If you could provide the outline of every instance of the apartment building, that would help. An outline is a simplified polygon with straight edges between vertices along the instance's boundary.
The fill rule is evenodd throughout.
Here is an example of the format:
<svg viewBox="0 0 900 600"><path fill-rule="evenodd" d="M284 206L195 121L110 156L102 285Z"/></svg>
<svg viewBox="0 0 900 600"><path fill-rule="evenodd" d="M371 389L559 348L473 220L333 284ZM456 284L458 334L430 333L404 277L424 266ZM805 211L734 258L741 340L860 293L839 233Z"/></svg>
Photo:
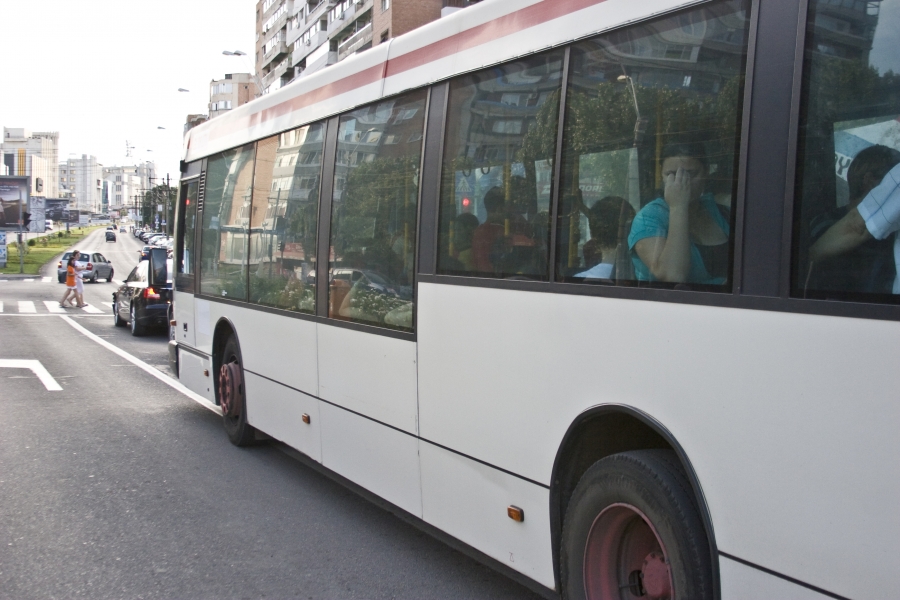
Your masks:
<svg viewBox="0 0 900 600"><path fill-rule="evenodd" d="M260 92L252 74L248 73L234 73L225 75L224 79L210 81L209 119L214 118L230 110L248 102L258 96Z"/></svg>
<svg viewBox="0 0 900 600"><path fill-rule="evenodd" d="M94 156L84 154L79 158L70 158L66 161L59 163L59 179L60 191L59 198L70 198L70 207L83 211L100 212L102 208L103 174L103 168Z"/></svg>
<svg viewBox="0 0 900 600"><path fill-rule="evenodd" d="M437 19L453 10L464 8L482 0L258 0L256 17L256 70L266 93L276 90L297 78L316 71Z"/></svg>
<svg viewBox="0 0 900 600"><path fill-rule="evenodd" d="M3 139L0 142L0 173L12 176L28 176L31 180L31 196L56 198L59 190L58 171L57 173L59 132L32 132L23 128L11 128L3 127Z"/></svg>
<svg viewBox="0 0 900 600"><path fill-rule="evenodd" d="M146 161L136 165L116 166L102 168L104 181L108 189L108 211L119 211L121 215L128 211L133 212L135 207L139 204L139 199L144 191L151 189L156 183L156 169L154 162Z"/></svg>

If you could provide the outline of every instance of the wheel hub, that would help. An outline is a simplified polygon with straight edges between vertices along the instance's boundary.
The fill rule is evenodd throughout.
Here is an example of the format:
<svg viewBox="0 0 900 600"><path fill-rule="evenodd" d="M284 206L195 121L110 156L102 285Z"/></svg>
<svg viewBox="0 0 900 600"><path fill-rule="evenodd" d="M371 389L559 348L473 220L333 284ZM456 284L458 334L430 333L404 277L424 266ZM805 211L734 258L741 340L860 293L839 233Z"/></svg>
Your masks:
<svg viewBox="0 0 900 600"><path fill-rule="evenodd" d="M584 580L585 594L588 600L625 600L638 597L656 600L674 600L672 580L664 546L651 522L638 508L627 504L613 504L604 509L596 518L588 535L584 559Z"/></svg>
<svg viewBox="0 0 900 600"><path fill-rule="evenodd" d="M242 388L241 372L238 363L234 362L224 363L220 368L219 377L219 395L220 405L225 415L231 417L236 417L240 415L240 411L242 404L241 392Z"/></svg>

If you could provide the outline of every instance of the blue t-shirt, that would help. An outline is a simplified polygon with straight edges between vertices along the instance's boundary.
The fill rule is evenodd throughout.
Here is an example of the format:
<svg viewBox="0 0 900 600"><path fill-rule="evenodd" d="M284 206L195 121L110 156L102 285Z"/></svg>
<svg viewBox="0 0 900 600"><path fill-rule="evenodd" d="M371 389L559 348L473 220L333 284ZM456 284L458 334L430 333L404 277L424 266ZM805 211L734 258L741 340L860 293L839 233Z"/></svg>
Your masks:
<svg viewBox="0 0 900 600"><path fill-rule="evenodd" d="M636 279L640 281L657 281L646 264L640 259L634 249L635 244L642 239L656 237L668 238L669 207L663 198L657 198L642 208L635 216L628 239L628 245L631 252ZM725 284L725 277L712 277L706 268L699 250L692 241L690 247L691 256L690 261L690 269L686 283L707 284ZM716 223L726 235L730 237L730 229L728 223L719 210L711 193L704 193L699 200L701 205L713 218Z"/></svg>

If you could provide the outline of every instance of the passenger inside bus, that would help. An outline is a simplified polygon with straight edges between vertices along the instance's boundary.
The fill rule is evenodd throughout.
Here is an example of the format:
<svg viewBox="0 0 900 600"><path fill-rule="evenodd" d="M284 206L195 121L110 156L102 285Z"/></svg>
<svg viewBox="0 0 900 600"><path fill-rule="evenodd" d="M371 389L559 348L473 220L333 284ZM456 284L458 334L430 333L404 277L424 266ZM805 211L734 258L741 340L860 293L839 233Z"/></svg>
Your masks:
<svg viewBox="0 0 900 600"><path fill-rule="evenodd" d="M474 230L472 244L472 260L476 270L491 273L496 272L493 261L496 255L495 248L498 240L502 240L504 233L505 202L503 189L496 185L487 191L482 202L487 213L486 220Z"/></svg>
<svg viewBox="0 0 900 600"><path fill-rule="evenodd" d="M664 189L663 196L650 202L636 214L628 239L636 277L639 281L704 284L720 285L726 283L729 272L729 241L730 230L728 209L716 203L714 195L706 190L709 169L707 156L703 144L696 142L670 144L662 148L659 158Z"/></svg>
<svg viewBox="0 0 900 600"><path fill-rule="evenodd" d="M591 279L612 279L617 276L616 266L627 236L635 216L635 211L625 199L617 196L608 196L599 200L586 210L591 238L584 245L582 249L586 270L573 276Z"/></svg>
<svg viewBox="0 0 900 600"><path fill-rule="evenodd" d="M877 186L891 169L900 162L900 151L881 145L875 145L864 149L855 156L847 171L847 181L849 189L849 204L834 208L812 219L809 235L812 243L809 255L817 257L815 261L811 260L806 285L806 289L848 292L891 293L897 270L894 263L892 241L887 239L877 240L869 235L860 245L841 254L829 256L828 238L823 239L826 232L860 204L869 192Z"/></svg>
<svg viewBox="0 0 900 600"><path fill-rule="evenodd" d="M459 264L458 268L463 270L470 271L475 270L473 251L473 239L475 230L479 227L479 222L477 217L470 213L464 213L457 216L455 220L454 233L454 254L453 258L457 260Z"/></svg>
<svg viewBox="0 0 900 600"><path fill-rule="evenodd" d="M866 194L853 211L849 210L846 215L828 229L810 249L810 260L813 264L854 251L872 240L883 240L900 230L900 163L889 170L879 184ZM895 235L893 239L895 266L895 274L897 270L896 260L900 257L900 240ZM893 294L900 294L900 279L895 275L891 290Z"/></svg>

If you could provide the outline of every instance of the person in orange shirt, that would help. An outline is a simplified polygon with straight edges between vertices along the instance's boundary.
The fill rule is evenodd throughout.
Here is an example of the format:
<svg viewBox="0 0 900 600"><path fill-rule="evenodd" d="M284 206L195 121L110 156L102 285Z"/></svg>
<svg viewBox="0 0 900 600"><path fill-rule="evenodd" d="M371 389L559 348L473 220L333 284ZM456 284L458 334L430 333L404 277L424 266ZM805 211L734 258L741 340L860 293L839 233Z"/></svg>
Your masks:
<svg viewBox="0 0 900 600"><path fill-rule="evenodd" d="M75 281L75 260L76 254L74 251L67 261L66 274L66 290L59 304L60 307L65 308L68 300L68 306L75 306L71 303L70 296L75 298L75 290L76 286Z"/></svg>

